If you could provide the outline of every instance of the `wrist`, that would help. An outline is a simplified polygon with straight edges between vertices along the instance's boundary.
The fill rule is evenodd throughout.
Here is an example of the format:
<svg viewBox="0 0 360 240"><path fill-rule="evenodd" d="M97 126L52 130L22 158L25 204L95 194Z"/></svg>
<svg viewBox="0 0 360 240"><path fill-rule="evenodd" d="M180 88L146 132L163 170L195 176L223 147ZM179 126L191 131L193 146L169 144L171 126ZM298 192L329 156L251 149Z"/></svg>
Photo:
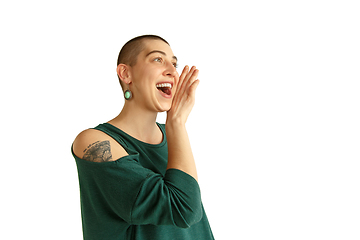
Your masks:
<svg viewBox="0 0 360 240"><path fill-rule="evenodd" d="M185 126L186 120L185 121L182 119L178 117L175 117L171 118L167 117L166 122L166 126L172 126L170 127L181 126Z"/></svg>
<svg viewBox="0 0 360 240"><path fill-rule="evenodd" d="M185 129L185 122L184 122L180 119L167 119L166 122L165 127L168 132L170 130Z"/></svg>

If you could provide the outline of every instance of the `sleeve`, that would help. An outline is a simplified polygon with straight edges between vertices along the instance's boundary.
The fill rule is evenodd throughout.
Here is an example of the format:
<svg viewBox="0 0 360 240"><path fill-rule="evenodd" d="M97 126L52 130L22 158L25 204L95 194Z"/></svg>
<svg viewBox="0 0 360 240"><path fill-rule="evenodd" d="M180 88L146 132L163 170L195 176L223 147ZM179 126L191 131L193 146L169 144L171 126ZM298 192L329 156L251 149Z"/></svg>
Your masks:
<svg viewBox="0 0 360 240"><path fill-rule="evenodd" d="M162 225L172 225L183 228L187 228L201 220L202 216L201 198L199 186L196 180L186 173L176 169L168 169L164 177L161 175L141 166L134 155L130 155L113 162L101 163L89 162L81 159L77 159L77 163L80 183L81 187L88 196L86 196L93 205L99 205L103 208L100 212L112 212L130 224L141 225L145 224Z"/></svg>

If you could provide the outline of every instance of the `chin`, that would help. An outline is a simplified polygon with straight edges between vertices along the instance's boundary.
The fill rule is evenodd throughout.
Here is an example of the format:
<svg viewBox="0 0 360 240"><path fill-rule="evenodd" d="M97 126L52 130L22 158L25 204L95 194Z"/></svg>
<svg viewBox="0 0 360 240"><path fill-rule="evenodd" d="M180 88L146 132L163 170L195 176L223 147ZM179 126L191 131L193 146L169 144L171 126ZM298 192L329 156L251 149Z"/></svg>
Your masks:
<svg viewBox="0 0 360 240"><path fill-rule="evenodd" d="M159 112L163 112L168 111L171 109L171 104L161 104L161 106L159 110Z"/></svg>
<svg viewBox="0 0 360 240"><path fill-rule="evenodd" d="M171 109L173 97L172 94L168 95L163 93L164 92L158 91L158 95L156 95L156 100L154 99L156 103L155 104L157 111L158 112L162 112L169 111Z"/></svg>

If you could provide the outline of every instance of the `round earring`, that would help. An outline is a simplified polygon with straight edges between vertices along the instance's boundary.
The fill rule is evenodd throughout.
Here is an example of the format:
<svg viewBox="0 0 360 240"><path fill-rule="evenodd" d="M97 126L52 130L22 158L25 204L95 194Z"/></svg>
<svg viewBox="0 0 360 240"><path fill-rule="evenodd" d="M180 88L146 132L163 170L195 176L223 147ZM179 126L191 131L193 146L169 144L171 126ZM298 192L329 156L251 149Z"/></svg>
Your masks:
<svg viewBox="0 0 360 240"><path fill-rule="evenodd" d="M130 90L126 90L124 93L124 96L126 100L130 100L132 97L132 92Z"/></svg>

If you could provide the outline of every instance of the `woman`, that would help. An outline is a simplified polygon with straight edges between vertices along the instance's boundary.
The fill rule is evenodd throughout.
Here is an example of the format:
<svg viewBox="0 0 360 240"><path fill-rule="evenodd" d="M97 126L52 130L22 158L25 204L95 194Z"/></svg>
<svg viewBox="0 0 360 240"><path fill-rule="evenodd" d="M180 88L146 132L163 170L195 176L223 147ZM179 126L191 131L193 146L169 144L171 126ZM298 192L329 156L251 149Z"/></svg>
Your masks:
<svg viewBox="0 0 360 240"><path fill-rule="evenodd" d="M186 66L179 77L176 70L177 60L167 42L158 36L144 35L133 39L126 43L119 54L117 72L126 100L121 113L115 118L94 128L83 131L74 141L72 151L77 163L79 178L84 239L144 239L197 239L214 239L201 201L195 163L185 126L186 120L194 105L195 91L199 83L197 69ZM156 123L157 112L167 111L166 125Z"/></svg>

